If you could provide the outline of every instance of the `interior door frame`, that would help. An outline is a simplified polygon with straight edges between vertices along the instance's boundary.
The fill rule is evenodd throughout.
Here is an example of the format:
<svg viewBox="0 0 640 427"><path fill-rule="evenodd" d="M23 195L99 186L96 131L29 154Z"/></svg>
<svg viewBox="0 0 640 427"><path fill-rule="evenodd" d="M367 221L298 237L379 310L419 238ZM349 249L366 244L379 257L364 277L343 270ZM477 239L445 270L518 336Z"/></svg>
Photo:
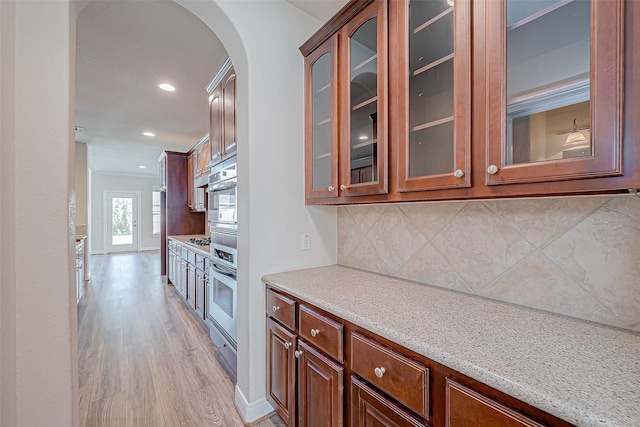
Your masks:
<svg viewBox="0 0 640 427"><path fill-rule="evenodd" d="M109 217L110 213L109 204L109 195L113 193L118 194L130 195L134 197L137 208L133 219L136 223L135 230L134 229L136 247L131 251L140 252L141 247L140 240L141 242L140 221L140 208L141 192L139 191L123 190L103 190L103 243L104 253L107 254L111 253L109 250L109 229L108 225L110 221Z"/></svg>

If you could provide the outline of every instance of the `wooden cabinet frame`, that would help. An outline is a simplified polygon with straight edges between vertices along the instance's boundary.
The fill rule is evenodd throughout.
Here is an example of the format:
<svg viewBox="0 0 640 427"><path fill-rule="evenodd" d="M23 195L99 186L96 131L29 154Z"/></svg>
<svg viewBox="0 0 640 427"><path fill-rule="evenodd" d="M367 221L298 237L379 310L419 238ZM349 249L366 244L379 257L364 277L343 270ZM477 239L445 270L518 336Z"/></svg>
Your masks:
<svg viewBox="0 0 640 427"><path fill-rule="evenodd" d="M498 166L498 172L492 175L487 172L485 183L491 185L552 181L621 175L623 171L622 164L622 135L624 76L624 0L609 1L591 1L590 91L591 123L593 150L591 156L512 165L507 165L506 122L506 1L486 1L486 31L487 48L486 65L488 112L487 157L485 170L491 165Z"/></svg>
<svg viewBox="0 0 640 427"><path fill-rule="evenodd" d="M409 124L409 57L409 1L391 1L390 6L389 18L392 29L390 36L390 48L395 50L395 59L389 63L390 95L390 120L395 126L395 131L392 136L393 155L391 165L395 171L396 191L401 192L467 187L471 185L471 25L471 6L469 0L456 0L454 10L454 49L453 53L454 69L453 83L454 91L454 170L460 170L465 174L458 179L452 173L409 178L409 134L411 130Z"/></svg>

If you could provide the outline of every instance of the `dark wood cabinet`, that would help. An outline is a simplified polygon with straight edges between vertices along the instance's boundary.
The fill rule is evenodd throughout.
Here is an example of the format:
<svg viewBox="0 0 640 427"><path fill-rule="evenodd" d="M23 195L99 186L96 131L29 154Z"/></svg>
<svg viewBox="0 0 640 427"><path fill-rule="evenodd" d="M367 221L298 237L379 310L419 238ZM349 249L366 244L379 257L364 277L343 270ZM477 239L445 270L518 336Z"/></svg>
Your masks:
<svg viewBox="0 0 640 427"><path fill-rule="evenodd" d="M640 95L640 84L632 73L640 58L639 5L630 0L525 2L514 0L399 0L395 1L352 0L300 48L305 58L305 118L306 204L339 204L625 192L640 187L640 155L637 99ZM321 96L318 74L326 77L332 91L337 91L338 105ZM318 112L322 101L328 120L323 123ZM323 73L318 65L321 58L328 58ZM321 141L327 146L322 151L318 148ZM371 19L377 19L375 31Z"/></svg>
<svg viewBox="0 0 640 427"><path fill-rule="evenodd" d="M544 427L544 425L516 411L493 399L491 399L460 383L447 378L446 383L446 425L449 427L466 427L470 426L483 427L492 427L496 426L507 427Z"/></svg>
<svg viewBox="0 0 640 427"><path fill-rule="evenodd" d="M194 169L194 161L195 153L188 154L187 163L187 178L188 182L187 189L187 196L188 206L192 211L194 208Z"/></svg>
<svg viewBox="0 0 640 427"><path fill-rule="evenodd" d="M268 399L272 404L278 414L288 426L294 426L296 419L296 360L294 356L294 352L296 347L296 336L291 332L278 324L273 319L268 319L267 355L268 383Z"/></svg>
<svg viewBox="0 0 640 427"><path fill-rule="evenodd" d="M344 423L344 390L343 367L322 354L303 341L298 341L298 382L299 426L330 427L342 427Z"/></svg>
<svg viewBox="0 0 640 427"><path fill-rule="evenodd" d="M288 426L416 427L420 426L439 427L540 427L544 426L571 427L568 423L402 346L308 303L279 289L275 285L267 284L267 367L268 399ZM291 316L291 307L298 310L297 319ZM292 326L284 326L281 322L294 322Z"/></svg>
<svg viewBox="0 0 640 427"><path fill-rule="evenodd" d="M161 255L161 275L166 275L168 258L167 243L167 237L174 235L204 234L205 221L204 212L192 212L188 205L188 187L194 183L188 179L188 154L165 151L160 157L159 162L165 167L166 189L161 195L161 237L160 241Z"/></svg>
<svg viewBox="0 0 640 427"><path fill-rule="evenodd" d="M351 421L350 426L356 427L417 427L426 426L425 422L417 418L399 406L370 387L364 382L353 376L351 379Z"/></svg>
<svg viewBox="0 0 640 427"><path fill-rule="evenodd" d="M209 133L210 137L209 160L209 165L212 166L217 164L226 159L236 155L237 151L237 107L236 102L237 80L235 70L229 58L227 58L205 90L209 93L209 120L210 128Z"/></svg>
<svg viewBox="0 0 640 427"><path fill-rule="evenodd" d="M209 134L205 134L191 149L188 156L188 205L191 210L197 212L202 212L206 211L205 189L208 184L208 174L210 170L209 164L210 150L210 139Z"/></svg>

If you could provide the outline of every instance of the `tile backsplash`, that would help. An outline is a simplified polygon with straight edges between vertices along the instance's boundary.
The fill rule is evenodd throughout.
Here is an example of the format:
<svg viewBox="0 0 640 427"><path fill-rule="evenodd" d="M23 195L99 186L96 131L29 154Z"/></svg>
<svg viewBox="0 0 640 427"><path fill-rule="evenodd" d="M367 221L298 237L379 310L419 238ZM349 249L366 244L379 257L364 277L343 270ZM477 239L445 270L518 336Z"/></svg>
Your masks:
<svg viewBox="0 0 640 427"><path fill-rule="evenodd" d="M640 331L640 196L604 196L391 204L385 205L357 205L338 208L338 260L339 264L574 317L633 330Z"/></svg>

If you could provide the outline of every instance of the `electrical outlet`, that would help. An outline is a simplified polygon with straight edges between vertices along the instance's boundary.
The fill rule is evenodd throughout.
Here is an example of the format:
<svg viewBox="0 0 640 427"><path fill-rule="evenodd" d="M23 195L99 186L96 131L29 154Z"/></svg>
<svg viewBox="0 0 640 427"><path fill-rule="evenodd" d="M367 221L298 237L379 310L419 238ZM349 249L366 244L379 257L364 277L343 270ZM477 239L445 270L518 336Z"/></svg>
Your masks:
<svg viewBox="0 0 640 427"><path fill-rule="evenodd" d="M305 233L303 235L302 233L301 245L301 249L304 250L310 250L310 235Z"/></svg>

